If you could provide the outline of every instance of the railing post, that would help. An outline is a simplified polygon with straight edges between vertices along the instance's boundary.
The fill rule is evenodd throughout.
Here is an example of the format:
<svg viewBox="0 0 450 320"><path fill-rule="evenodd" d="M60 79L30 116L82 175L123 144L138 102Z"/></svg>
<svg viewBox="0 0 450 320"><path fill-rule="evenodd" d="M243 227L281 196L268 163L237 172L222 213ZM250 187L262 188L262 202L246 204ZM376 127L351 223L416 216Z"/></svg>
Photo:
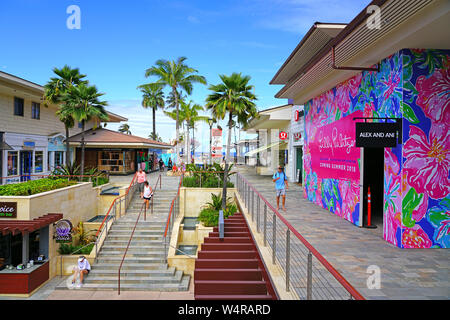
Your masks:
<svg viewBox="0 0 450 320"><path fill-rule="evenodd" d="M144 202L144 221L146 221L146 208L147 210L146 205ZM153 209L153 202L152 204L152 211Z"/></svg>
<svg viewBox="0 0 450 320"><path fill-rule="evenodd" d="M307 300L311 300L312 298L312 254L309 250L307 258L307 294L306 298Z"/></svg>
<svg viewBox="0 0 450 320"><path fill-rule="evenodd" d="M252 216L251 214L252 218L252 223L254 220L254 192L252 189L251 196L251 206Z"/></svg>
<svg viewBox="0 0 450 320"><path fill-rule="evenodd" d="M272 240L272 263L275 264L276 264L275 260L276 256L276 215L274 212L273 217L273 223Z"/></svg>
<svg viewBox="0 0 450 320"><path fill-rule="evenodd" d="M260 223L260 199L258 195L257 200L257 220L256 218L257 226L257 230L258 234L260 231L260 227L259 229Z"/></svg>
<svg viewBox="0 0 450 320"><path fill-rule="evenodd" d="M153 197L152 195L151 202L151 215L153 215Z"/></svg>
<svg viewBox="0 0 450 320"><path fill-rule="evenodd" d="M286 291L290 292L290 231L288 227L286 235Z"/></svg>
<svg viewBox="0 0 450 320"><path fill-rule="evenodd" d="M263 231L264 237L264 246L267 246L267 205L265 202L264 207L264 222L263 226L264 232Z"/></svg>
<svg viewBox="0 0 450 320"><path fill-rule="evenodd" d="M119 204L119 215L121 218L122 214L122 199L120 199Z"/></svg>

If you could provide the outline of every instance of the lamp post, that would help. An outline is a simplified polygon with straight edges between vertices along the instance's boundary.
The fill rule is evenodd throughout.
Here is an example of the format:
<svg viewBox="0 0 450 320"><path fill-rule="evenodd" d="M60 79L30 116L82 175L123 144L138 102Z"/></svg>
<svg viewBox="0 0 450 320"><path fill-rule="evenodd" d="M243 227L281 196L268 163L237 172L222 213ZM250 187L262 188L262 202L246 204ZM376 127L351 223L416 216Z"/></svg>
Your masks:
<svg viewBox="0 0 450 320"><path fill-rule="evenodd" d="M214 122L214 119L210 118L209 117L208 122L210 129L210 145L209 162L209 166L211 166L212 162L212 126Z"/></svg>

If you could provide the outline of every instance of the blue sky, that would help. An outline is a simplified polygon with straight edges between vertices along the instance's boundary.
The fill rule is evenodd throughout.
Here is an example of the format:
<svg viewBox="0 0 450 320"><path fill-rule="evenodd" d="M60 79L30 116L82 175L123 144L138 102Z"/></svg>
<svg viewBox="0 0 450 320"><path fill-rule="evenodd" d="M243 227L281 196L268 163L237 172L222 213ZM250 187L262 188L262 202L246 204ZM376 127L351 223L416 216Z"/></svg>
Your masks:
<svg viewBox="0 0 450 320"><path fill-rule="evenodd" d="M219 83L219 74L238 72L251 76L258 100L257 105L259 110L285 103L287 101L273 98L280 86L269 85L269 81L315 21L326 22L349 22L368 4L369 0L253 0L209 1L131 0L125 1L83 0L6 0L0 2L0 29L2 33L2 48L0 52L0 70L43 85L52 75L52 68L68 64L73 67L78 67L99 90L105 93L104 99L109 102L108 110L127 117L133 134L146 137L151 131L151 110L145 110L140 106L141 96L136 86L152 81L144 77L144 73L158 58L175 59L180 56L188 57L187 63L205 76L209 84ZM175 123L158 111L157 116L157 130L166 142L175 137ZM67 14L66 9L71 5L78 5L81 10L81 30L71 30L66 27ZM195 85L191 100L202 105L208 93L207 86ZM204 151L209 150L209 130L206 125L199 125L195 136L204 138ZM116 129L118 125L110 125L106 128Z"/></svg>

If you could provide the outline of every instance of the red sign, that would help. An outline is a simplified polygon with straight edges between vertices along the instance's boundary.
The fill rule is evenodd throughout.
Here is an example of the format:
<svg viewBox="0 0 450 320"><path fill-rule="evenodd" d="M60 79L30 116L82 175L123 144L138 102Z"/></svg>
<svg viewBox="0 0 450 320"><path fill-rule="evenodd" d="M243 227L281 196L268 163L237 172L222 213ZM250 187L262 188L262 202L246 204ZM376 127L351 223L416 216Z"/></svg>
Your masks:
<svg viewBox="0 0 450 320"><path fill-rule="evenodd" d="M299 119L299 110L296 110L294 116L294 120L297 122Z"/></svg>
<svg viewBox="0 0 450 320"><path fill-rule="evenodd" d="M281 140L285 140L287 138L288 134L286 133L287 132L281 131L279 135L279 137Z"/></svg>

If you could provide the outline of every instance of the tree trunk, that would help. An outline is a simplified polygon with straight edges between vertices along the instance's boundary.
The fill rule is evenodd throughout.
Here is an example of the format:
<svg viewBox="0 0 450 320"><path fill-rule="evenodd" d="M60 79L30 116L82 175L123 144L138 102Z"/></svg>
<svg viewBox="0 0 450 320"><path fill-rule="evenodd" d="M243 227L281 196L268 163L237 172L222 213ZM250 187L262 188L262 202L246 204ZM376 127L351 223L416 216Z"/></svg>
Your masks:
<svg viewBox="0 0 450 320"><path fill-rule="evenodd" d="M65 142L66 146L66 167L68 168L70 164L69 153L69 140L68 142L69 134L69 128L66 124L65 126L66 140Z"/></svg>
<svg viewBox="0 0 450 320"><path fill-rule="evenodd" d="M179 113L178 98L177 94L176 89L174 86L172 89L175 99L176 115L176 143L177 141L176 148L176 152L177 160L178 162L179 153L179 149L178 145L179 139ZM181 162L178 163L181 164Z"/></svg>
<svg viewBox="0 0 450 320"><path fill-rule="evenodd" d="M192 151L193 156L192 156L195 160L195 122L193 128L193 130L192 149L193 153Z"/></svg>
<svg viewBox="0 0 450 320"><path fill-rule="evenodd" d="M81 176L85 175L84 174L85 153L85 122L83 119L82 123L82 127L81 144Z"/></svg>
<svg viewBox="0 0 450 320"><path fill-rule="evenodd" d="M186 130L185 138L186 154L186 165L190 163L189 161L190 151L190 130L189 126L186 126L187 129Z"/></svg>
<svg viewBox="0 0 450 320"><path fill-rule="evenodd" d="M232 114L230 111L229 116L229 120L228 125L229 129L228 132L227 147L225 160L224 177L223 182L222 203L222 209L224 210L226 209L227 193L227 180L229 163L230 147L231 141L232 121Z"/></svg>
<svg viewBox="0 0 450 320"><path fill-rule="evenodd" d="M156 116L156 109L154 108L152 108L153 122L153 139L156 140L156 118L155 120Z"/></svg>

